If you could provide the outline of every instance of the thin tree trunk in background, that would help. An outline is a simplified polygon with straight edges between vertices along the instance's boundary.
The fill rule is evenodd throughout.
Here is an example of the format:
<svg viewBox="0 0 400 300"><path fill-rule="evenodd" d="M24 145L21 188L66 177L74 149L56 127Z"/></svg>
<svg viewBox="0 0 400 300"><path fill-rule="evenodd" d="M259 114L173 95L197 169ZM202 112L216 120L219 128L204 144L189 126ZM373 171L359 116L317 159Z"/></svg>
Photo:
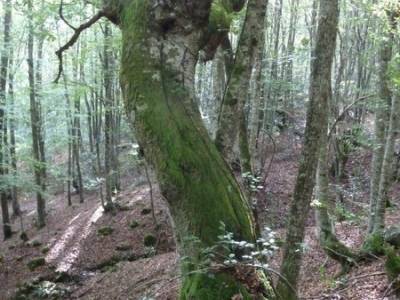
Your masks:
<svg viewBox="0 0 400 300"><path fill-rule="evenodd" d="M235 162L234 145L239 138L239 149L241 168L242 173L251 172L251 158L249 150L246 115L244 107L247 100L247 95L255 57L257 56L258 44L263 42L263 26L265 17L267 2L266 0L250 0L247 5L246 15L236 54L235 62L228 83L224 97L219 120L219 126L216 135L216 145L219 150L227 161L231 165Z"/></svg>
<svg viewBox="0 0 400 300"><path fill-rule="evenodd" d="M40 126L41 124L40 119L39 106L36 97L35 74L33 54L34 39L33 16L33 11L32 0L28 0L29 21L28 26L28 66L29 88L31 125L32 135L32 152L34 160L34 167L35 183L38 190L36 193L37 203L38 225L39 228L44 227L46 223L45 219L46 217L46 204L42 189L44 184L42 176L44 167L42 160L41 149Z"/></svg>
<svg viewBox="0 0 400 300"><path fill-rule="evenodd" d="M385 224L385 214L386 206L388 199L388 194L390 186L393 181L393 166L396 140L399 134L400 104L400 95L396 93L392 98L391 114L389 124L386 140L385 152L382 164L381 176L379 186L378 198L376 203L375 218L372 231L372 234L383 235Z"/></svg>
<svg viewBox="0 0 400 300"><path fill-rule="evenodd" d="M5 163L5 158L6 148L4 142L5 141L4 130L6 126L6 117L5 113L6 97L7 73L8 72L10 43L10 32L12 19L12 5L11 0L7 0L3 2L4 18L3 43L0 64L0 176L4 176L6 174ZM0 195L1 207L2 211L3 231L4 239L7 239L11 237L12 233L9 214L7 189L5 186L1 188Z"/></svg>
<svg viewBox="0 0 400 300"><path fill-rule="evenodd" d="M275 7L273 25L273 29L271 33L272 59L270 73L270 81L266 96L267 97L266 102L267 103L264 118L265 129L271 132L274 127L275 114L277 107L277 103L280 83L278 79L278 73L279 71L278 66L279 48L279 44L281 32L281 24L283 4L283 0L275 0Z"/></svg>
<svg viewBox="0 0 400 300"><path fill-rule="evenodd" d="M298 12L299 0L290 0L290 17L288 33L286 52L287 60L286 64L284 81L287 86L285 90L284 97L284 110L287 112L293 113L294 106L293 105L293 65L295 50L295 43L297 27L298 19ZM288 115L289 114L285 113L284 125L288 125L288 120Z"/></svg>
<svg viewBox="0 0 400 300"><path fill-rule="evenodd" d="M389 108L391 105L391 101L392 94L389 85L390 78L388 73L389 63L392 58L393 53L394 31L394 20L389 20L390 24L383 40L379 54L379 79L378 83L379 87L379 100L376 105L375 110L375 138L373 150L373 154L371 174L370 193L370 208L368 226L368 234L370 234L374 231L377 212L377 204L379 197L379 188L381 177L382 166L384 158L386 132L389 116Z"/></svg>
<svg viewBox="0 0 400 300"><path fill-rule="evenodd" d="M106 196L105 200L107 209L111 209L113 207L112 198L113 191L115 188L115 172L113 163L115 160L114 156L113 133L113 127L114 123L113 118L113 110L114 100L112 86L112 51L110 47L110 39L111 37L110 26L107 22L104 29L104 44L103 65L104 79L105 97L104 101L105 117L104 125L105 125L104 131L105 135L105 152L104 159L106 186Z"/></svg>
<svg viewBox="0 0 400 300"><path fill-rule="evenodd" d="M67 200L68 206L72 206L72 198L71 193L72 179L73 181L72 174L73 163L72 142L73 138L72 129L73 124L72 123L71 109L70 100L67 84L67 81L65 73L61 76L63 76L64 91L64 95L66 102L65 111L68 142L68 151L67 174Z"/></svg>
<svg viewBox="0 0 400 300"><path fill-rule="evenodd" d="M14 77L13 64L14 64L12 48L10 47L9 73L8 92L8 100L10 109L9 116L9 124L10 144L9 149L10 147L10 157L11 169L14 181L17 180L17 166L16 143L16 139L15 135L16 127L15 123L16 113L15 109L14 88ZM12 188L12 200L13 216L20 216L21 212L20 205L18 199L18 193L16 184L13 184Z"/></svg>
<svg viewBox="0 0 400 300"><path fill-rule="evenodd" d="M75 164L76 172L76 176L77 177L73 176L73 185L79 194L80 203L84 203L84 190L81 170L80 159L80 151L82 147L82 138L80 120L81 104L79 91L74 93L73 101L72 132L72 139L73 137L72 146L73 161ZM79 76L78 69L80 65L80 62L74 60L74 78L77 83ZM80 47L77 47L77 57L79 57Z"/></svg>
<svg viewBox="0 0 400 300"><path fill-rule="evenodd" d="M42 75L43 53L43 48L45 40L45 36L43 32L40 32L38 40L37 51L37 63L35 73L36 80L35 85L35 94L37 117L37 125L38 133L37 137L38 139L40 163L40 170L41 184L40 188L43 195L46 191L46 182L47 178L46 171L45 141L45 126L43 114L42 103L43 94L42 91ZM44 0L41 0L41 8L44 9Z"/></svg>
<svg viewBox="0 0 400 300"><path fill-rule="evenodd" d="M324 134L321 139L320 143L321 147L320 151L317 175L316 194L316 199L319 203L316 203L316 218L318 227L319 239L320 245L327 255L341 264L342 268L342 272L346 272L356 259L356 255L352 253L350 249L340 242L336 236L334 231L335 225L330 216L329 212L334 211L334 205L330 199L329 190L329 170L328 165L329 159L328 154L329 147L327 134Z"/></svg>
<svg viewBox="0 0 400 300"><path fill-rule="evenodd" d="M320 150L321 137L327 133L328 119L327 121L328 112L327 108L331 94L331 76L332 66L335 48L339 15L339 7L338 0L320 0L319 20L314 53L314 59L312 65L310 87L310 100L307 115L307 122L305 132L305 139L297 177L295 187L293 198L290 208L283 258L280 273L286 280L279 279L277 289L278 294L282 299L289 300L297 298L296 293L287 286L286 279L295 290L297 286L298 281L303 249L301 247L304 237L306 220L308 216L315 182L315 178Z"/></svg>

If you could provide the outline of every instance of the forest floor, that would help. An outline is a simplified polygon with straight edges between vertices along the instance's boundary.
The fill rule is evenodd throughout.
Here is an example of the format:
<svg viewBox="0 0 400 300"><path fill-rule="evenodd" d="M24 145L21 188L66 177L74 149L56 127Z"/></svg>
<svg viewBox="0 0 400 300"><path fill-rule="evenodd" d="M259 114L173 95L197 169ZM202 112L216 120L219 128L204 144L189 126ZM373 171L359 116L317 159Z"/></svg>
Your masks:
<svg viewBox="0 0 400 300"><path fill-rule="evenodd" d="M119 208L113 213L103 213L98 193L87 193L83 204L78 204L80 198L74 194L72 207L67 207L64 193L54 195L48 203L48 226L38 231L34 225L35 203L33 199L23 202L24 226L30 240L26 243L22 242L17 232L11 239L0 243L0 300L12 299L18 287L20 291L64 295L66 299L176 299L179 282L178 256L175 249L173 233L166 206L157 188L153 184L154 217L151 208L150 187L143 178L125 178L122 191L115 200ZM380 257L374 261L357 265L348 273L340 277L335 277L340 271L340 266L325 255L318 243L312 212L308 222L304 247L304 254L299 291L301 299L353 299L357 300L380 299L392 299L387 295L390 283L385 275L384 262ZM360 249L366 225L370 155L363 150L357 150L347 164L347 178L343 183L345 219L337 223L336 232L341 241L354 250ZM284 237L284 225L297 171L298 149L278 148L267 178L264 192L258 195L259 211L262 222L277 231L279 236ZM392 191L393 207L387 212L387 225L398 223L400 218L399 205L400 183ZM277 270L280 260L279 251L270 265ZM38 258L43 264L29 270L28 264ZM19 219L14 219L13 229L19 228ZM31 295L32 299L40 299L37 295Z"/></svg>

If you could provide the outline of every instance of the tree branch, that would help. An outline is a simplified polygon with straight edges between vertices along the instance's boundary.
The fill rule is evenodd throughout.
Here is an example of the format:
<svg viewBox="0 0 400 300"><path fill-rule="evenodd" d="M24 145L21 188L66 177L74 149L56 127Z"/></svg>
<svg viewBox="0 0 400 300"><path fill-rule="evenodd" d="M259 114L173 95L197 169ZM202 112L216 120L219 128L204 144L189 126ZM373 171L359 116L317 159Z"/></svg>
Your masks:
<svg viewBox="0 0 400 300"><path fill-rule="evenodd" d="M90 27L103 17L108 17L108 15L105 11L104 9L98 12L90 19L76 28L71 25L67 23L66 24L75 31L74 32L74 33L67 43L56 51L55 53L58 57L59 63L58 73L54 82L58 83L63 71L63 53L75 44L79 37L82 32ZM60 8L61 12L61 17L62 13L62 8ZM62 16L63 21L66 22L65 21Z"/></svg>
<svg viewBox="0 0 400 300"><path fill-rule="evenodd" d="M69 27L73 30L76 31L76 28L69 23L65 18L63 14L63 0L60 1L59 11L59 15L62 21Z"/></svg>
<svg viewBox="0 0 400 300"><path fill-rule="evenodd" d="M328 140L330 140L331 137L335 128L340 121L343 120L343 119L345 115L352 107L360 102L369 98L373 97L375 95L365 95L367 96L363 96L357 99L352 103L343 109L342 113L337 118L332 125L329 130L328 136Z"/></svg>

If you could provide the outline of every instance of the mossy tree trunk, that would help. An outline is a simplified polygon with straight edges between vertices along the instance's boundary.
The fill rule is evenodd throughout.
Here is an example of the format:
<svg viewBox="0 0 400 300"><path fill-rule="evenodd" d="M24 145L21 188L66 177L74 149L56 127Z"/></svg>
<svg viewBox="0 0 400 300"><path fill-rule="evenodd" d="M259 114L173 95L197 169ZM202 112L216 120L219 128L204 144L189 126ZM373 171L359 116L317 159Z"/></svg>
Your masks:
<svg viewBox="0 0 400 300"><path fill-rule="evenodd" d="M377 234L383 236L384 229L385 225L385 212L386 206L388 199L388 194L390 186L393 180L392 173L393 175L393 165L394 159L395 143L399 133L400 105L400 95L397 94L392 97L392 103L391 112L388 131L386 141L385 151L383 160L382 164L381 175L379 186L378 198L376 205L375 218L372 231L372 234Z"/></svg>
<svg viewBox="0 0 400 300"><path fill-rule="evenodd" d="M327 128L328 103L331 96L331 77L332 65L336 41L337 30L339 15L339 5L337 0L320 0L319 18L314 53L315 57L313 61L311 70L310 93L310 98L307 116L307 123L305 131L305 139L296 182L293 199L290 209L283 260L281 267L281 273L295 290L297 286L302 255L302 249L301 245L303 241L306 221L309 213L310 204L315 183L315 178L320 150L321 137L326 136ZM277 286L278 295L284 300L296 299L296 293L292 289L288 289L286 280L280 279Z"/></svg>
<svg viewBox="0 0 400 300"><path fill-rule="evenodd" d="M236 159L234 152L234 146L237 140L239 140L239 148L241 168L242 172L251 172L251 158L249 148L247 128L247 122L244 107L246 103L248 92L254 61L257 56L258 45L263 41L264 32L263 28L267 4L267 0L250 0L247 5L247 9L244 23L238 46L234 63L225 93L221 110L216 138L216 143L217 147L221 152L228 163L232 164Z"/></svg>
<svg viewBox="0 0 400 300"><path fill-rule="evenodd" d="M393 18L388 13L388 28L386 28L379 55L379 98L380 98L376 105L375 112L375 126L374 130L375 134L371 175L370 190L370 205L368 229L368 234L372 234L375 228L377 213L377 208L379 196L379 190L382 172L382 167L384 158L385 150L386 131L390 113L389 114L392 98L392 94L390 88L390 77L388 73L389 64L393 54L394 30L395 26Z"/></svg>
<svg viewBox="0 0 400 300"><path fill-rule="evenodd" d="M198 270L202 257L202 248L216 245L220 232L220 222L224 223L228 231L233 232L237 239L253 241L256 237L251 211L228 167L211 141L203 125L193 92L194 74L198 53L206 45L208 18L212 1L181 2L170 5L157 1L130 0L121 7L120 26L122 31L123 41L121 72L121 85L123 90L126 110L130 121L135 125L137 138L147 160L154 166L162 193L168 201L177 228L178 242L181 253L189 258L190 264L182 270L191 274L183 273L183 284L180 299L231 299L234 295L241 294L248 300L252 292L261 298L264 291L253 291L234 277L232 270L222 269L210 276ZM195 246L186 240L194 237L199 242Z"/></svg>

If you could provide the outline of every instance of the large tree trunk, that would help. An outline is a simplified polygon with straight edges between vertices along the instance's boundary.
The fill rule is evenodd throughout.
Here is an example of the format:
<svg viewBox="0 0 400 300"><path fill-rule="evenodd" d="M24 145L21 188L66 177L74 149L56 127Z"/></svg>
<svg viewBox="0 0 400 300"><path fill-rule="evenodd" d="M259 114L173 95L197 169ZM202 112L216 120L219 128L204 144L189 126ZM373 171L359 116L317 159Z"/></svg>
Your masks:
<svg viewBox="0 0 400 300"><path fill-rule="evenodd" d="M122 9L121 24L123 40L123 48L121 70L121 83L124 94L126 110L130 121L135 125L138 141L144 152L146 159L154 165L162 193L168 201L177 229L179 247L182 254L188 257L189 262L183 270L184 276L180 299L231 299L234 295L241 294L248 300L252 292L262 298L263 290L256 291L248 288L234 276L233 270L221 269L212 275L198 272L203 258L201 252L206 247L215 246L221 233L220 225L223 221L227 230L234 233L235 238L252 241L256 238L251 212L234 178L209 137L202 123L193 92L194 73L197 56L205 37L211 1L196 1L176 4L172 7L155 1L131 1L126 2Z"/></svg>
<svg viewBox="0 0 400 300"><path fill-rule="evenodd" d="M315 178L320 148L321 137L327 132L327 125L328 105L331 94L331 72L336 40L339 11L338 0L320 0L320 4L318 28L314 53L315 57L312 64L310 87L310 100L307 115L307 123L305 131L305 140L293 197L293 201L291 205L287 229L286 240L281 268L281 274L290 284L296 290L297 285L302 255L301 245L303 241L306 221L309 213L310 204L315 183ZM277 290L279 296L286 300L296 299L295 291L287 288L287 282L281 279L278 283Z"/></svg>

